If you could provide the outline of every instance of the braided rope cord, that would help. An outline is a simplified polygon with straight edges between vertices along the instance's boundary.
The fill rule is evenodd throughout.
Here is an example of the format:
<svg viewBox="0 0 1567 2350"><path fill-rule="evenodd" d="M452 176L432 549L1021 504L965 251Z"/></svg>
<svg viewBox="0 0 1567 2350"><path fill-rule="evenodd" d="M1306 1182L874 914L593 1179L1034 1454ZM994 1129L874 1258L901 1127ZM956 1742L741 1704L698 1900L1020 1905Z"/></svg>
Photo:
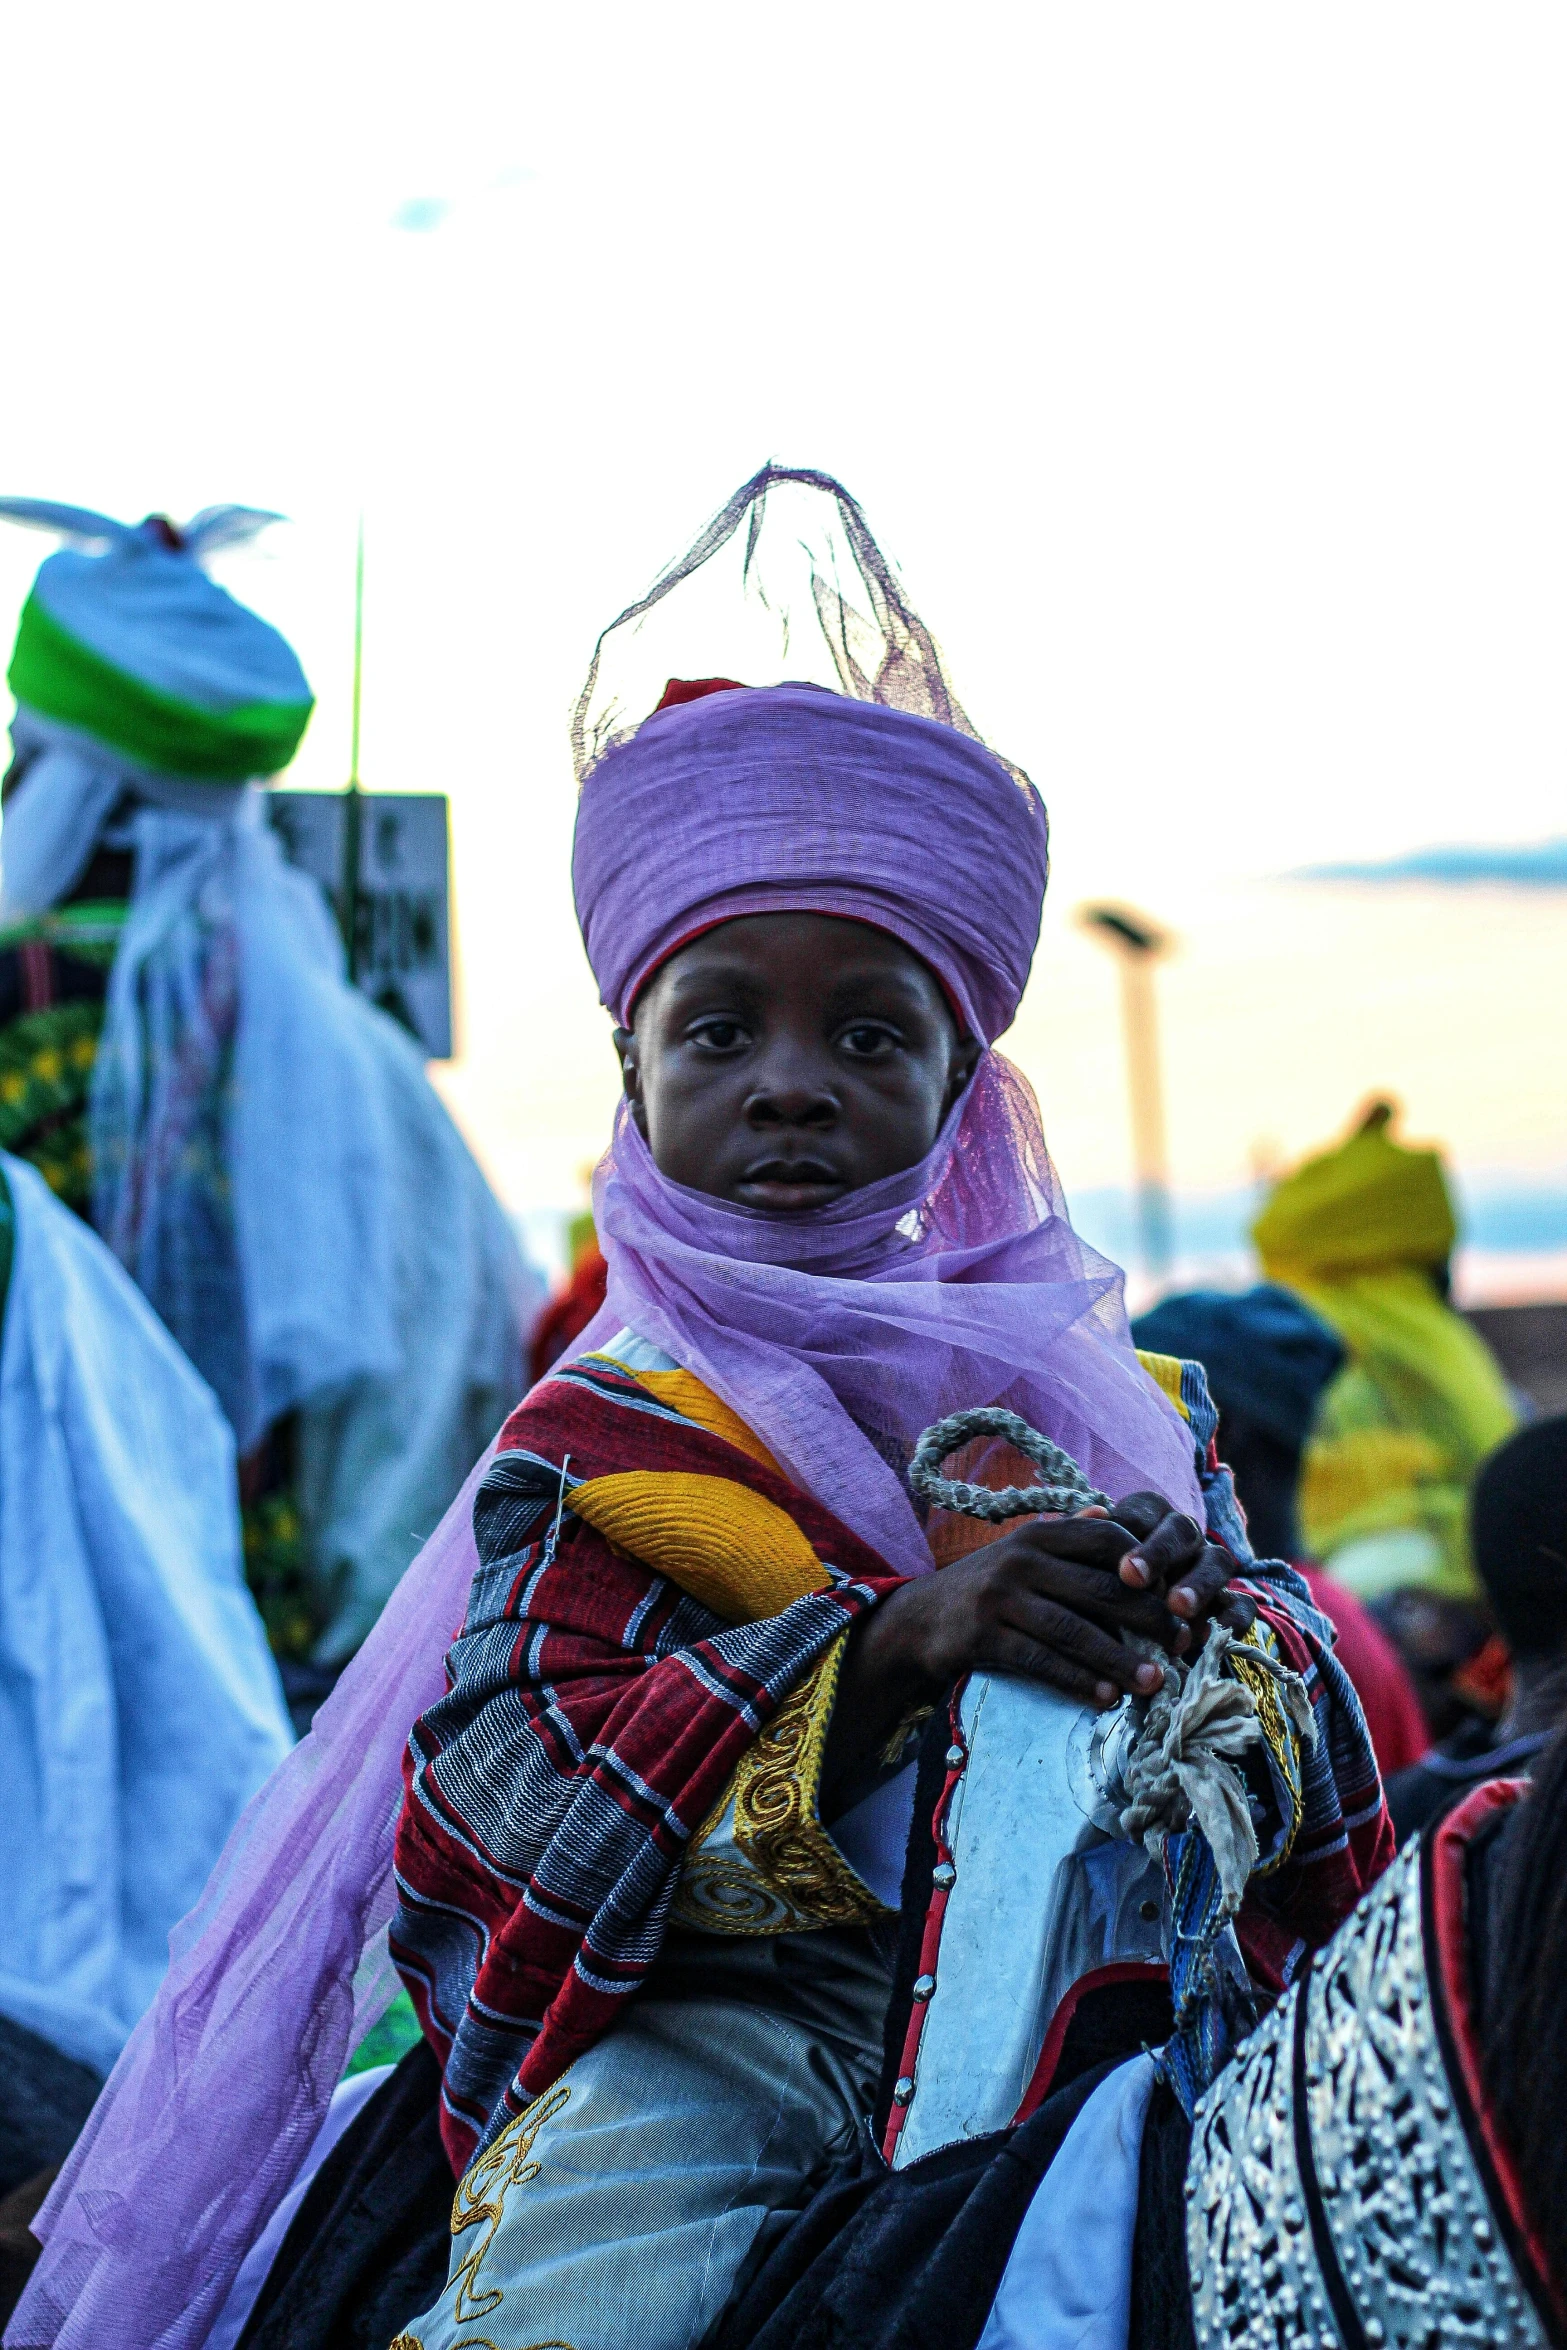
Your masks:
<svg viewBox="0 0 1567 2350"><path fill-rule="evenodd" d="M1093 1487L1073 1457L1014 1413L996 1405L959 1411L928 1427L918 1440L909 1470L909 1483L929 1504L995 1524L1016 1516L1043 1513L1075 1515L1092 1506L1109 1507L1109 1496ZM1037 1464L1051 1482L1032 1487L995 1489L940 1475L941 1464L964 1444L983 1433L1000 1437Z"/></svg>

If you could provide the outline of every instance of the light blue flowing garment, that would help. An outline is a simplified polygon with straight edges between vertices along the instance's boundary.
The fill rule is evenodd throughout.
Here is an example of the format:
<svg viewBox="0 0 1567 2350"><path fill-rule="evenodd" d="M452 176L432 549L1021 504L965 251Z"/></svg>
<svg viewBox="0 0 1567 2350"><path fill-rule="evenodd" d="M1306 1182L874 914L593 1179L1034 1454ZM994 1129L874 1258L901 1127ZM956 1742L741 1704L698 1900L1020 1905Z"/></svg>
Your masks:
<svg viewBox="0 0 1567 2350"><path fill-rule="evenodd" d="M242 1808L293 1743L274 1664L242 1574L232 1434L215 1400L112 1255L22 1161L4 1157L16 1233L0 1346L0 1737L7 1795L0 1812L0 2011L78 2060L106 2072L163 1979L171 1929L194 1903Z"/></svg>
<svg viewBox="0 0 1567 2350"><path fill-rule="evenodd" d="M287 864L254 789L201 815L144 803L134 813L136 884L109 987L90 1104L97 1226L223 1402L243 1453L285 1412L299 1411L300 1496L310 1556L341 1593L321 1654L350 1654L524 1385L523 1344L543 1287L430 1082L414 1042L344 982L341 946L318 887Z"/></svg>

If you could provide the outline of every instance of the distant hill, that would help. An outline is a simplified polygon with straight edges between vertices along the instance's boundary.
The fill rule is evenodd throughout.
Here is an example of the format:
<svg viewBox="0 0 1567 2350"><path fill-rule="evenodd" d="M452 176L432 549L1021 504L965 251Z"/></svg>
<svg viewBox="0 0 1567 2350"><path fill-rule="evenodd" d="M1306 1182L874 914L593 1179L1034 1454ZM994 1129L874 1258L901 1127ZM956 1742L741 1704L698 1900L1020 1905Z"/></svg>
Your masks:
<svg viewBox="0 0 1567 2350"><path fill-rule="evenodd" d="M1434 846L1385 861L1329 863L1300 869L1288 877L1296 880L1374 883L1424 882L1455 886L1485 884L1532 888L1567 888L1567 836L1533 844Z"/></svg>

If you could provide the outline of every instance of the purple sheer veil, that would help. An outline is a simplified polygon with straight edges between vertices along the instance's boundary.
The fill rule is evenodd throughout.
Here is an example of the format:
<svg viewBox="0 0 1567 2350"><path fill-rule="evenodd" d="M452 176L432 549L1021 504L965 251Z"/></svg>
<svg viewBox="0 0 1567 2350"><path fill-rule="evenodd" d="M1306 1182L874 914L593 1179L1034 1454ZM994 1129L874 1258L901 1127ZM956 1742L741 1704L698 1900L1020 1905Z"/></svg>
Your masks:
<svg viewBox="0 0 1567 2350"><path fill-rule="evenodd" d="M1146 1488L1201 1516L1189 1436L1137 1362L1124 1310L1121 1273L1073 1232L1026 1079L998 1053L987 1052L931 1154L918 1167L799 1217L771 1218L668 1182L624 1107L595 1183L595 1214L610 1266L607 1306L582 1341L584 1350L626 1324L703 1378L761 1436L786 1470L902 1573L928 1572L932 1558L897 1470L923 1428L958 1408L1001 1401L1069 1450L1096 1484L1115 1495Z"/></svg>
<svg viewBox="0 0 1567 2350"><path fill-rule="evenodd" d="M878 924L923 955L977 1035L990 1042L1009 1025L1029 971L1048 866L1045 812L1028 779L984 748L952 695L937 651L846 492L828 476L768 467L737 493L690 552L602 637L572 729L582 794L573 866L579 909L603 1000L624 1020L641 979L692 930L743 911L798 907ZM956 1407L1003 1400L1064 1446L1106 1491L1152 1488L1201 1517L1188 1436L1133 1354L1117 1271L1073 1233L1026 1081L992 1050L922 1165L806 1217L770 1220L667 1182L624 1112L595 1185L595 1209L611 1267L608 1302L578 1352L627 1323L707 1381L804 1485L902 1572L925 1572L931 1558L895 1467L923 1426ZM404 1749L410 1724L436 1699L475 1565L470 1506L487 1454L405 1577L314 1728L245 1812L199 1905L177 1932L166 1986L133 2037L37 2224L46 2248L5 2339L28 2350L199 2350L235 2272L311 2145L348 2052L396 1988L384 1950ZM660 645L658 627L726 551L739 560L741 604L773 643L757 663L702 622ZM826 535L787 528L815 653L766 559L767 506L803 497L831 510ZM705 673L807 681L713 696L634 727L698 645Z"/></svg>
<svg viewBox="0 0 1567 2350"><path fill-rule="evenodd" d="M494 1447L479 1462L302 1741L242 1814L197 1907L171 1937L171 1968L156 2002L134 2032L34 2226L46 2246L4 2338L8 2349L58 2344L64 2350L199 2350L244 2256L287 2189L318 2130L348 2055L399 1987L384 1946L393 1900L391 1865L408 1727L444 1690L443 1656L463 1617L475 1568L471 1502Z"/></svg>

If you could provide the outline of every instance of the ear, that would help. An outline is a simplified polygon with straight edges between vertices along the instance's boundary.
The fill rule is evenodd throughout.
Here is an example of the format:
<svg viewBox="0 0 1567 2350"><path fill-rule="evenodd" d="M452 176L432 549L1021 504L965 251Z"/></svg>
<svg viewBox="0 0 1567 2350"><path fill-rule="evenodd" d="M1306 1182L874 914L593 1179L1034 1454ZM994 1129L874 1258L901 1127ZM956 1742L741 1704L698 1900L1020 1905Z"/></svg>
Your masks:
<svg viewBox="0 0 1567 2350"><path fill-rule="evenodd" d="M617 1026L613 1032L614 1045L621 1064L624 1092L639 1130L646 1136L647 1120L642 1088L642 1075L636 1036L633 1031Z"/></svg>
<svg viewBox="0 0 1567 2350"><path fill-rule="evenodd" d="M967 1037L959 1040L954 1046L943 1103L943 1120L966 1090L972 1079L985 1048L978 1039Z"/></svg>

